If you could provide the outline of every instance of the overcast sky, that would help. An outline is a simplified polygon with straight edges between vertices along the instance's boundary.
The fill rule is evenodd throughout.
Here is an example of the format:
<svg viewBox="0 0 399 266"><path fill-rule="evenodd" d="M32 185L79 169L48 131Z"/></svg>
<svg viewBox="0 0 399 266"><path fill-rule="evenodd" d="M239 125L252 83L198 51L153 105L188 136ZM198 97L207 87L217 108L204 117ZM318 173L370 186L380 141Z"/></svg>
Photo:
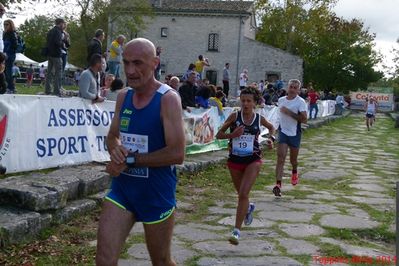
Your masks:
<svg viewBox="0 0 399 266"><path fill-rule="evenodd" d="M376 33L376 50L379 50L385 57L385 63L388 65L392 65L392 56L391 51L393 46L399 47L396 43L396 41L399 37L399 16L398 12L399 8L399 0L338 0L337 4L334 9L338 16L341 16L347 19L357 18L363 21L366 27L370 27L370 32ZM55 11L51 4L40 3L28 9L29 11L22 12L22 14L16 18L17 25L21 23L26 19L34 14L44 14L49 10Z"/></svg>
<svg viewBox="0 0 399 266"><path fill-rule="evenodd" d="M399 47L396 43L396 41L399 37L399 16L398 12L399 8L399 0L339 0L334 9L338 16L341 16L348 19L355 17L360 19L364 22L365 26L370 28L370 32L376 33L376 49L381 51L386 58L385 63L392 66L392 60L393 56L391 52L393 46Z"/></svg>

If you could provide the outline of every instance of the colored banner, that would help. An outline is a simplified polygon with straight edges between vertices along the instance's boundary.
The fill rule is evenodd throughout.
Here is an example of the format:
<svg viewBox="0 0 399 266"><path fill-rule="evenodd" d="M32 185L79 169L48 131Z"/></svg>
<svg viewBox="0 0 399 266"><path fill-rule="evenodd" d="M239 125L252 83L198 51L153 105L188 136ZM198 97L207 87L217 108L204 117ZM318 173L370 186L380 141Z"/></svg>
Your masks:
<svg viewBox="0 0 399 266"><path fill-rule="evenodd" d="M366 101L367 98L371 97L375 99L377 101L378 105L378 111L389 112L393 111L394 109L394 97L393 93L379 93L360 91L356 91L358 92L352 92L350 93L351 99L351 103L350 108L353 109L360 110L364 110Z"/></svg>
<svg viewBox="0 0 399 266"><path fill-rule="evenodd" d="M5 166L8 173L29 171L68 165L80 164L95 161L103 162L110 160L105 141L114 113L115 103L109 101L93 105L90 101L79 98L63 98L48 96L2 95L0 99L0 165ZM214 107L210 109L192 109L191 113L184 112L184 122L186 141L186 150L187 154L201 153L214 150L219 150L227 147L228 140L216 140L215 135L227 118L235 109L230 107L224 109L223 115L219 115L217 109ZM279 111L276 106L267 106L256 111L261 114L277 128L278 124ZM322 101L320 105L320 116L330 115L334 113L334 101ZM267 128L262 128L262 136L268 133Z"/></svg>
<svg viewBox="0 0 399 266"><path fill-rule="evenodd" d="M67 165L79 164L94 161L108 161L109 157L105 143L105 139L114 114L115 102L106 102L99 104L93 104L89 101L79 98L62 98L46 96L1 95L0 102L0 164L6 167L8 173L28 171Z"/></svg>

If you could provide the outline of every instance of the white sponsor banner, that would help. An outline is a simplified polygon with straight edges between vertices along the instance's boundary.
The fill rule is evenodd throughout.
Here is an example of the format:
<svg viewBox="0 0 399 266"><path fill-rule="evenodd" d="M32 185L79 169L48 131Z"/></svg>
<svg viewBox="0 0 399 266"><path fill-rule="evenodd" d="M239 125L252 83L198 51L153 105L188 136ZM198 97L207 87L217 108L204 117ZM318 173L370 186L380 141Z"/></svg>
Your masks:
<svg viewBox="0 0 399 266"><path fill-rule="evenodd" d="M79 98L63 98L48 96L2 95L0 99L0 165L7 167L7 173L11 173L43 169L67 165L79 164L94 161L109 161L109 155L105 144L105 140L114 114L115 102L108 101L100 104L93 104L89 101ZM225 108L223 114L219 116L217 109L213 107L209 109L193 109L191 113L185 113L184 120L185 122L187 153L197 153L226 148L226 142L215 141L215 135L228 116L233 112L235 108ZM279 111L276 106L267 106L256 111L261 114L277 128L278 127ZM320 114L324 116L333 114L333 101L327 102L322 101L321 105L323 109ZM262 135L268 133L267 128L262 128Z"/></svg>
<svg viewBox="0 0 399 266"><path fill-rule="evenodd" d="M105 161L109 159L105 144L105 140L114 112L115 102L106 102L99 104L93 104L89 101L79 98L61 98L49 96L2 95L0 99L0 164L7 168L7 173L27 171L81 163L93 161Z"/></svg>
<svg viewBox="0 0 399 266"><path fill-rule="evenodd" d="M370 97L374 98L377 101L378 105L378 110L380 111L384 111L389 112L394 110L394 97L393 93L375 93L360 91L356 92L352 92L350 93L351 99L351 103L350 108L352 109L363 110L365 105L366 99Z"/></svg>

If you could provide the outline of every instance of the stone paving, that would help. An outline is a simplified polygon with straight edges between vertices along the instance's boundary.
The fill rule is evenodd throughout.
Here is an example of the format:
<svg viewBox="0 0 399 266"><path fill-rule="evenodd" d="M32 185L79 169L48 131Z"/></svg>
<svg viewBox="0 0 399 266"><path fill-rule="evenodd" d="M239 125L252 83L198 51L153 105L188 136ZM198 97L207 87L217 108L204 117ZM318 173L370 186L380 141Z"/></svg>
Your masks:
<svg viewBox="0 0 399 266"><path fill-rule="evenodd" d="M395 213L394 187L399 174L399 131L394 132L392 136L387 136L393 126L392 119L380 114L375 125L369 133L366 130L362 116L355 114L337 126L327 126L320 128L316 134L305 135L300 155L300 172L302 176L300 183L294 189L289 183L289 174L287 170L283 184L283 198L275 198L271 192L273 180L263 190L251 192L251 201L257 203L253 224L243 229L239 246L231 246L227 240L234 221L235 212L234 208L235 200L234 195L225 195L213 206L209 206L207 213L198 221L190 221L190 216L201 197L188 198L179 203L177 213L177 224L175 228L173 242L173 255L179 265L200 265L204 266L221 265L323 265L314 257L346 257L350 260L354 256L366 256L375 260L380 256L394 257L394 241L375 238L376 233L385 236L392 235L395 229L394 221ZM144 243L136 242L128 249L128 257L120 260L118 265L151 265ZM131 237L135 239L143 239L143 225L139 224L132 230ZM274 161L265 160L267 171L273 171ZM349 265L345 263L336 263L332 265Z"/></svg>

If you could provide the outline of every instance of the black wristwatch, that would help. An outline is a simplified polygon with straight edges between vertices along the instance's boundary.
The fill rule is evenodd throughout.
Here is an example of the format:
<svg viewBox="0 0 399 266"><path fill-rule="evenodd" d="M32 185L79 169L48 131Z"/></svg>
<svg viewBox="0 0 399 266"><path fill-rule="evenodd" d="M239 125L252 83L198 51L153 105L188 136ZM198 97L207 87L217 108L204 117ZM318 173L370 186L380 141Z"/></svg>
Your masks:
<svg viewBox="0 0 399 266"><path fill-rule="evenodd" d="M128 167L130 168L134 168L136 163L136 155L135 157L136 152L129 152L127 157L126 158L125 162Z"/></svg>

